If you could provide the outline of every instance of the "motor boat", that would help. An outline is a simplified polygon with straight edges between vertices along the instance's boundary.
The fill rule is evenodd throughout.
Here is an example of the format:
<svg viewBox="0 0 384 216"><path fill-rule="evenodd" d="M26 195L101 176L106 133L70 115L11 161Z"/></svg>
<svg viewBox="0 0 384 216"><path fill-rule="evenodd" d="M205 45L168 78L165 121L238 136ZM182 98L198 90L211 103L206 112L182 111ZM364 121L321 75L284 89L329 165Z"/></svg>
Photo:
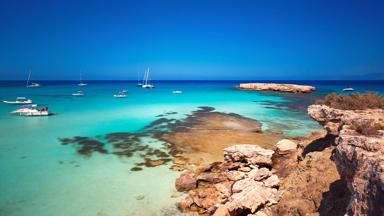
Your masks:
<svg viewBox="0 0 384 216"><path fill-rule="evenodd" d="M7 104L18 105L28 104L32 104L32 100L30 99L28 99L24 97L17 97L15 101L2 101Z"/></svg>
<svg viewBox="0 0 384 216"><path fill-rule="evenodd" d="M56 114L48 111L48 107L43 107L39 109L36 104L31 104L27 105L23 105L14 111L13 110L10 114L14 115L27 116L48 116Z"/></svg>
<svg viewBox="0 0 384 216"><path fill-rule="evenodd" d="M343 91L354 91L354 89L352 88L344 88Z"/></svg>
<svg viewBox="0 0 384 216"><path fill-rule="evenodd" d="M74 93L72 93L72 96L84 96L85 95L82 91L78 91Z"/></svg>
<svg viewBox="0 0 384 216"><path fill-rule="evenodd" d="M117 94L113 95L113 97L118 98L126 98L127 96L124 92L120 92Z"/></svg>
<svg viewBox="0 0 384 216"><path fill-rule="evenodd" d="M175 90L171 92L174 94L182 94L184 92L180 90Z"/></svg>
<svg viewBox="0 0 384 216"><path fill-rule="evenodd" d="M124 89L123 88L122 93L127 93L128 91L128 89Z"/></svg>

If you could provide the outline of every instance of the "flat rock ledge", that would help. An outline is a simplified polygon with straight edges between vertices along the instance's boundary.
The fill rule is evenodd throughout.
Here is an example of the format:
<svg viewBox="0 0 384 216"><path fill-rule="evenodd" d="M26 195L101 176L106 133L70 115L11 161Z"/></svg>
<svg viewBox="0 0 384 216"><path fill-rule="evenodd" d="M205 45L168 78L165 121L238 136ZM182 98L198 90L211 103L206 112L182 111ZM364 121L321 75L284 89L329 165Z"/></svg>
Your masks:
<svg viewBox="0 0 384 216"><path fill-rule="evenodd" d="M241 90L245 90L266 91L275 91L279 92L298 93L309 93L315 91L316 88L313 86L304 85L288 84L267 83L241 83L240 85L236 87L237 89Z"/></svg>
<svg viewBox="0 0 384 216"><path fill-rule="evenodd" d="M190 211L205 215L225 216L246 215L264 215L272 205L277 204L281 197L279 190L279 178L271 172L273 151L262 148L257 145L244 144L227 147L224 151L224 161L212 163L198 172L186 171L176 181L175 185L177 190L188 192L187 196L178 205L181 210L189 212Z"/></svg>
<svg viewBox="0 0 384 216"><path fill-rule="evenodd" d="M336 136L335 143L336 147L331 158L335 163L339 173L346 181L348 188L351 193L351 197L347 211L347 215L384 215L384 131L379 129L374 135L363 135L359 130L370 127L369 125L374 125L379 128L383 128L384 122L384 110L380 109L362 110L353 111L351 110L341 110L332 108L325 105L312 105L307 109L310 116L324 126L328 133Z"/></svg>

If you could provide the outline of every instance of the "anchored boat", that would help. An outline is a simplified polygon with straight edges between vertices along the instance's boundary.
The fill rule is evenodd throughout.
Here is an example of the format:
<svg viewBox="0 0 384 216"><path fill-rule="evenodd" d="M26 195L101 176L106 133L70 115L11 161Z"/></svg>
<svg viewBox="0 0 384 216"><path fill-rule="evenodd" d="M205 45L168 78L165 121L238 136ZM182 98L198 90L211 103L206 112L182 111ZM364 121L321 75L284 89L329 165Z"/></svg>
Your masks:
<svg viewBox="0 0 384 216"><path fill-rule="evenodd" d="M128 96L124 93L126 92L120 92L117 94L113 95L113 97L118 98L125 98Z"/></svg>
<svg viewBox="0 0 384 216"><path fill-rule="evenodd" d="M16 110L11 112L10 114L14 115L27 116L27 117L32 116L48 116L56 114L48 111L48 107L44 107L40 108L35 104L28 104L30 105L25 105L21 106L17 109Z"/></svg>
<svg viewBox="0 0 384 216"><path fill-rule="evenodd" d="M41 84L32 82L30 83L31 72L30 70L29 74L26 86L28 88L40 87L40 85Z"/></svg>
<svg viewBox="0 0 384 216"><path fill-rule="evenodd" d="M3 101L4 103L14 105L32 104L32 100L30 99L25 98L27 97L17 97L15 101Z"/></svg>
<svg viewBox="0 0 384 216"><path fill-rule="evenodd" d="M143 84L142 83L142 88L154 88L156 87L152 84L150 84L149 79L149 68L145 71L144 75Z"/></svg>
<svg viewBox="0 0 384 216"><path fill-rule="evenodd" d="M343 91L354 91L354 89L352 88L344 88Z"/></svg>
<svg viewBox="0 0 384 216"><path fill-rule="evenodd" d="M80 73L80 81L78 85L79 86L84 87L82 86L87 86L87 84L82 81L82 73Z"/></svg>
<svg viewBox="0 0 384 216"><path fill-rule="evenodd" d="M82 91L78 91L74 93L72 93L72 96L84 96L85 95Z"/></svg>

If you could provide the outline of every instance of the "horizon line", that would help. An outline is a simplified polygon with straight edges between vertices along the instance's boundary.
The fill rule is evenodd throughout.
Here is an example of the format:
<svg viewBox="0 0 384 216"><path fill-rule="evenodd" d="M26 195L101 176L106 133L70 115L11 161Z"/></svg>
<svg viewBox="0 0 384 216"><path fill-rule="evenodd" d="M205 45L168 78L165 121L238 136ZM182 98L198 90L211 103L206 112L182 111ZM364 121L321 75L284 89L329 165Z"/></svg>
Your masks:
<svg viewBox="0 0 384 216"><path fill-rule="evenodd" d="M384 81L384 79L182 79L178 80L168 79L160 79L158 80L151 80L151 82L162 81ZM82 81L132 81L136 82L139 80L133 79L86 79ZM80 80L74 79L37 79L33 81L74 81L78 82ZM0 82L13 81L26 81L23 79L0 79Z"/></svg>

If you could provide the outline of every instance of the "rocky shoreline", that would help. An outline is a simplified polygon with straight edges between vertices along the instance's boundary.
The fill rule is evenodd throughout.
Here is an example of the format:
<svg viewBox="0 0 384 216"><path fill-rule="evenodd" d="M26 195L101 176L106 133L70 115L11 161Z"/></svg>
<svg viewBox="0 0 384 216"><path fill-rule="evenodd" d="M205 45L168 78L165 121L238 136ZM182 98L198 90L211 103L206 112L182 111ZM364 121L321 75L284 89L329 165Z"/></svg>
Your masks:
<svg viewBox="0 0 384 216"><path fill-rule="evenodd" d="M224 149L224 158L221 162L217 162L184 171L176 181L175 186L178 191L187 192L186 197L177 205L183 212L195 212L201 215L224 215L228 216L243 215L384 215L384 209L383 203L384 197L384 109L356 110L339 110L323 105L311 105L308 109L308 115L324 126L325 131L313 133L307 137L295 138L291 140L284 139L275 143L275 150L266 149L254 144L239 144L228 146Z"/></svg>
<svg viewBox="0 0 384 216"><path fill-rule="evenodd" d="M240 85L236 87L237 89L242 90L266 91L275 91L279 92L296 93L309 93L315 91L316 88L313 86L303 85L291 84L287 84L267 83L241 83Z"/></svg>
<svg viewBox="0 0 384 216"><path fill-rule="evenodd" d="M323 125L329 134L336 136L335 143L336 147L331 159L334 161L341 176L346 180L351 196L347 210L348 214L353 215L384 215L384 126L384 109L373 109L353 111L351 110L341 110L332 108L325 105L313 105L308 108L308 112L311 117Z"/></svg>

